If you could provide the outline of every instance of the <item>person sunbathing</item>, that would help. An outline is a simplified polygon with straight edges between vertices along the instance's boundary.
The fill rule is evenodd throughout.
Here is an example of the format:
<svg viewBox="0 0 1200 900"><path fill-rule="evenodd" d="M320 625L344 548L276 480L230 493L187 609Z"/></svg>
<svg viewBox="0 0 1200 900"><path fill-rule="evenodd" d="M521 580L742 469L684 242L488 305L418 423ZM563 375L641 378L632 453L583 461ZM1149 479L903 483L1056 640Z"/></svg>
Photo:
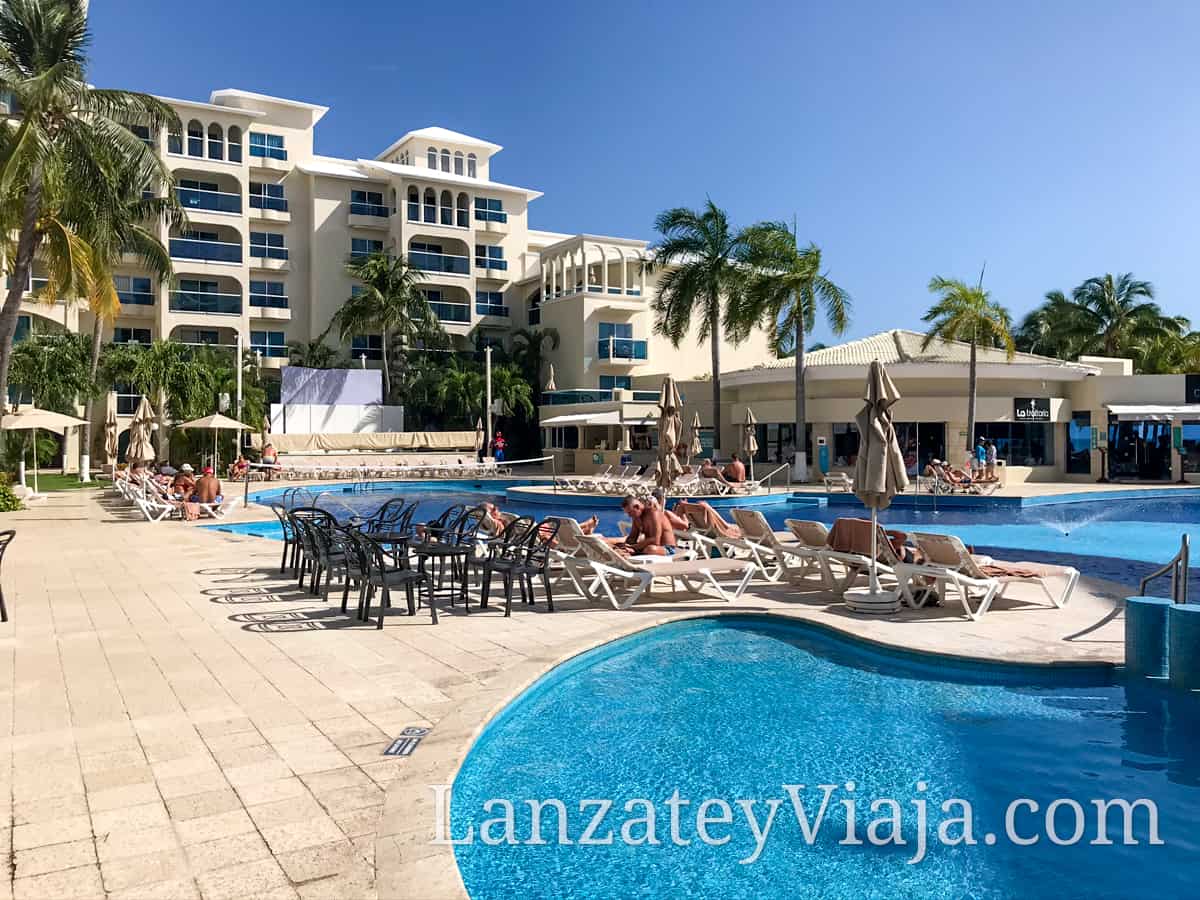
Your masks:
<svg viewBox="0 0 1200 900"><path fill-rule="evenodd" d="M741 461L736 451L731 454L731 461L722 471L725 480L729 483L739 484L746 481L746 469L745 464Z"/></svg>
<svg viewBox="0 0 1200 900"><path fill-rule="evenodd" d="M609 539L618 552L628 555L673 555L675 551L675 536L663 511L650 504L645 504L633 495L627 495L622 501L622 508L629 516L631 520L630 533L623 539Z"/></svg>
<svg viewBox="0 0 1200 900"><path fill-rule="evenodd" d="M673 530L685 531L689 529L690 524L685 516L676 511L669 510L666 505L666 498L665 491L661 488L656 488L651 493L651 498L656 507L663 512L666 517L668 523Z"/></svg>
<svg viewBox="0 0 1200 900"><path fill-rule="evenodd" d="M716 467L711 458L706 458L701 461L698 475L702 478L717 480L724 484L731 484L720 469Z"/></svg>
<svg viewBox="0 0 1200 900"><path fill-rule="evenodd" d="M705 501L693 501L679 500L675 506L675 512L683 516L686 523L685 528L693 528L693 523L702 524L704 530L721 537L732 538L741 538L741 531L739 527L725 520L718 511Z"/></svg>

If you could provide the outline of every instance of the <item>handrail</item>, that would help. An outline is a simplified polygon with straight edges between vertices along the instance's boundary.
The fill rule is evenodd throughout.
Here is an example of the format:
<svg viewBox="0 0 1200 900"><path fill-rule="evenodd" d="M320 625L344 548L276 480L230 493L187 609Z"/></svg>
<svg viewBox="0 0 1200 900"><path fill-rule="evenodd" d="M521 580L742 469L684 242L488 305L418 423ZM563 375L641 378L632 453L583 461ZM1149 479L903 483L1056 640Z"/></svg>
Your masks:
<svg viewBox="0 0 1200 900"><path fill-rule="evenodd" d="M771 486L770 482L774 475L783 470L788 468L789 463L784 463L778 467L763 478L758 479L760 486L765 480L767 483L768 493L771 489Z"/></svg>
<svg viewBox="0 0 1200 900"><path fill-rule="evenodd" d="M1190 545L1188 533L1183 533L1181 537L1180 550L1168 563L1141 579L1139 589L1139 594L1145 596L1149 582L1170 572L1171 576L1171 598L1174 603L1181 604L1187 604Z"/></svg>

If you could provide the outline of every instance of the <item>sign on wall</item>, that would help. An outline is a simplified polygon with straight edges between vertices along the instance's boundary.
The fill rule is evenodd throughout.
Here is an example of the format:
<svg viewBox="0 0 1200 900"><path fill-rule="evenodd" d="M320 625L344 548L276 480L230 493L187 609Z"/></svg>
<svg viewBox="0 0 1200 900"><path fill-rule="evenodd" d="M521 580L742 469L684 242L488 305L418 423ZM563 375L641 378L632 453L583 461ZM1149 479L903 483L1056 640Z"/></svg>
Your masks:
<svg viewBox="0 0 1200 900"><path fill-rule="evenodd" d="M1014 398L1014 419L1019 422L1049 422L1051 418L1049 398Z"/></svg>
<svg viewBox="0 0 1200 900"><path fill-rule="evenodd" d="M1190 373L1185 375L1185 384L1186 390L1185 403L1200 403L1200 374L1196 373Z"/></svg>

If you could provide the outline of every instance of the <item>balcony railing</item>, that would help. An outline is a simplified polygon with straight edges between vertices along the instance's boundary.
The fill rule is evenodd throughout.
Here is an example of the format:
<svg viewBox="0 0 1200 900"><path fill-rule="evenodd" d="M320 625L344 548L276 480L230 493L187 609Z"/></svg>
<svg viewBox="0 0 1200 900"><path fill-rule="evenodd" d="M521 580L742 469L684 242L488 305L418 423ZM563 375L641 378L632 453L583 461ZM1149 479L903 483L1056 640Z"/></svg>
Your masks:
<svg viewBox="0 0 1200 900"><path fill-rule="evenodd" d="M254 157L267 158L285 161L288 159L286 149L265 146L256 144L250 144L249 149L249 156Z"/></svg>
<svg viewBox="0 0 1200 900"><path fill-rule="evenodd" d="M381 205L359 202L350 202L350 214L355 215L370 216L386 218L390 215L388 207Z"/></svg>
<svg viewBox="0 0 1200 900"><path fill-rule="evenodd" d="M249 305L252 307L286 309L289 309L289 301L287 296L283 295L250 293L249 296Z"/></svg>
<svg viewBox="0 0 1200 900"><path fill-rule="evenodd" d="M176 191L179 202L185 209L231 213L238 213L242 211L241 195L237 193L226 192L192 188L178 187ZM252 196L250 205L254 205Z"/></svg>
<svg viewBox="0 0 1200 900"><path fill-rule="evenodd" d="M476 267L485 269L506 271L508 267L507 260L488 257L480 257L476 256L475 261Z"/></svg>
<svg viewBox="0 0 1200 900"><path fill-rule="evenodd" d="M468 275L470 270L469 265L470 261L468 257L421 251L411 251L409 255L409 262L417 268L426 271L440 272L452 274Z"/></svg>
<svg viewBox="0 0 1200 900"><path fill-rule="evenodd" d="M615 398L612 390L604 389L587 390L581 389L566 389L568 390L547 391L542 393L541 405L561 405L581 403L591 403L611 401Z"/></svg>
<svg viewBox="0 0 1200 900"><path fill-rule="evenodd" d="M502 304L497 304L476 302L475 308L478 315L489 316L497 316L507 318L509 317L509 307Z"/></svg>
<svg viewBox="0 0 1200 900"><path fill-rule="evenodd" d="M128 305L153 306L155 302L155 295L152 293L128 291L118 291L118 296L120 303Z"/></svg>
<svg viewBox="0 0 1200 900"><path fill-rule="evenodd" d="M632 398L634 402L647 402L658 403L660 396L658 391L635 391L632 391Z"/></svg>
<svg viewBox="0 0 1200 900"><path fill-rule="evenodd" d="M468 304L462 303L453 303L438 301L432 301L428 304L440 322L468 323L470 319L470 308Z"/></svg>
<svg viewBox="0 0 1200 900"><path fill-rule="evenodd" d="M287 358L289 355L289 348L285 346L256 344L251 343L250 346L251 351L267 358Z"/></svg>
<svg viewBox="0 0 1200 900"><path fill-rule="evenodd" d="M507 223L507 213L503 211L487 210L476 208L474 214L475 220L479 221L490 222Z"/></svg>
<svg viewBox="0 0 1200 900"><path fill-rule="evenodd" d="M623 290L618 286L610 286L606 291L602 285L598 284L589 284L587 288L587 293L597 293L615 295L640 296L641 292L640 288L636 287Z"/></svg>
<svg viewBox="0 0 1200 900"><path fill-rule="evenodd" d="M288 260L289 257L287 248L257 244L251 244L249 252L251 257L275 259L280 260Z"/></svg>
<svg viewBox="0 0 1200 900"><path fill-rule="evenodd" d="M242 262L242 244L238 243L184 238L171 238L169 242L170 255L175 258L238 263Z"/></svg>
<svg viewBox="0 0 1200 900"><path fill-rule="evenodd" d="M639 340L624 338L601 338L598 342L598 358L603 359L626 360L647 360L648 342L644 340Z"/></svg>
<svg viewBox="0 0 1200 900"><path fill-rule="evenodd" d="M250 207L252 208L285 212L289 211L288 202L286 198L255 194L250 194Z"/></svg>
<svg viewBox="0 0 1200 900"><path fill-rule="evenodd" d="M205 292L196 292L172 291L170 294L169 307L171 311L213 314L240 315L242 310L242 299L240 294Z"/></svg>

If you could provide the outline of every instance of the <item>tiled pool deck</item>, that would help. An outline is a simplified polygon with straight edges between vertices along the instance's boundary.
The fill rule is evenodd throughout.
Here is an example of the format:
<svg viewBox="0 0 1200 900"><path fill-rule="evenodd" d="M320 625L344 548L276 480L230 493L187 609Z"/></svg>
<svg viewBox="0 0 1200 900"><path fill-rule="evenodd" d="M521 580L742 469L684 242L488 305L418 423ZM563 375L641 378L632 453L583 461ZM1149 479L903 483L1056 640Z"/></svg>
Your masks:
<svg viewBox="0 0 1200 900"><path fill-rule="evenodd" d="M1019 589L979 624L966 621L950 606L879 619L856 618L820 591L757 583L737 605L657 594L627 613L562 597L554 615L538 611L447 613L436 628L424 617L393 616L383 631L359 625L278 575L278 544L172 523L140 523L110 495L63 492L34 509L5 517L19 532L2 571L12 621L0 627L1 748L0 846L9 850L9 879L0 880L0 899L47 897L460 897L463 889L449 848L432 844L432 784L450 782L477 731L493 713L555 663L618 636L674 618L731 611L756 611L801 618L876 641L911 649L1023 662L1112 663L1121 657L1121 622L1113 607L1123 588L1085 578L1068 609L1050 610ZM382 752L403 728L417 725L433 729L410 758L385 757ZM237 518L262 517L252 509Z"/></svg>

